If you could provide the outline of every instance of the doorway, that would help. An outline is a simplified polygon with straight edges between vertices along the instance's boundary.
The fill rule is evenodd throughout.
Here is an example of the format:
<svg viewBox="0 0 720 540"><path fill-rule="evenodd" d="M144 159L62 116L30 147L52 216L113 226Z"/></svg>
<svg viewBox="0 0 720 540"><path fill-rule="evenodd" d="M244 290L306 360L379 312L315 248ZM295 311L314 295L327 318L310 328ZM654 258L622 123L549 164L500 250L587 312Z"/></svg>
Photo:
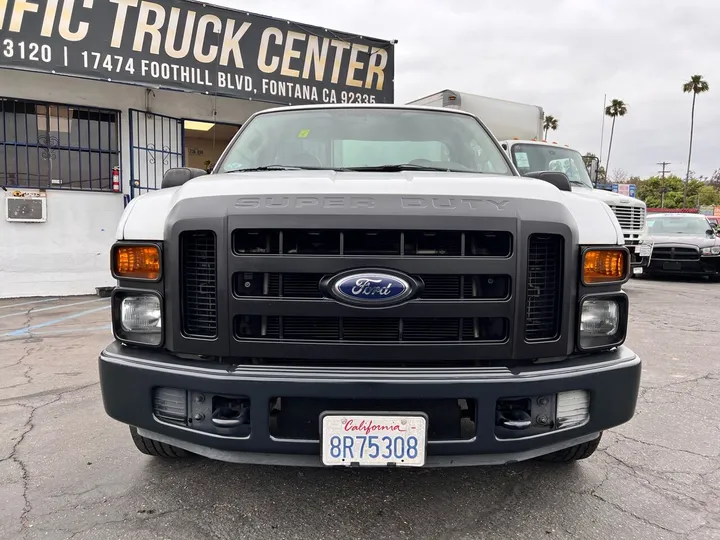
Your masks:
<svg viewBox="0 0 720 540"><path fill-rule="evenodd" d="M171 117L137 110L130 110L131 187L130 198L161 188L163 175L168 169L180 167L194 167L210 172L225 148L240 128L239 124L216 123Z"/></svg>
<svg viewBox="0 0 720 540"><path fill-rule="evenodd" d="M240 128L240 125L225 123L212 123L185 119L183 122L185 159L184 163L186 167L202 169L211 172L215 166L220 156Z"/></svg>

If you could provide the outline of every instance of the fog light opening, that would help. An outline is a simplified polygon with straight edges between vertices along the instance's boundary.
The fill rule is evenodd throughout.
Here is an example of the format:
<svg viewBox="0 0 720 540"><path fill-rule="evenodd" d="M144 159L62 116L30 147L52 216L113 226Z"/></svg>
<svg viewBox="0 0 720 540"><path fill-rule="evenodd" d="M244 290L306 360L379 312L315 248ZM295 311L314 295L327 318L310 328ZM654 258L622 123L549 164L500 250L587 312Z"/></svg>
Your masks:
<svg viewBox="0 0 720 540"><path fill-rule="evenodd" d="M574 391L562 392L557 394L556 424L558 429L573 427L583 424L589 419L590 394L584 390L576 390Z"/></svg>
<svg viewBox="0 0 720 540"><path fill-rule="evenodd" d="M187 418L187 391L180 389L160 387L153 390L153 412L156 417L162 420L172 423L185 425Z"/></svg>

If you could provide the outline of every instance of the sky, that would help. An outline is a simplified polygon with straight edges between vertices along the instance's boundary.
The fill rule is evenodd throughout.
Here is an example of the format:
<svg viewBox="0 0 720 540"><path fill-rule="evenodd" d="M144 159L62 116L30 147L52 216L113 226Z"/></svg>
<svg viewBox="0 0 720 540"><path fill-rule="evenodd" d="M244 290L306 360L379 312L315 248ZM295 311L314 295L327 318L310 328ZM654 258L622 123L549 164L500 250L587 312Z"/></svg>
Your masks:
<svg viewBox="0 0 720 540"><path fill-rule="evenodd" d="M687 169L692 94L683 94L682 86L694 74L701 74L710 84L710 92L697 96L692 168L698 175L710 176L720 165L720 32L716 32L720 15L719 0L554 0L514 0L507 2L480 0L343 0L273 0L213 0L215 4L372 37L398 41L395 50L395 103L403 103L447 88L458 91L538 105L559 120L559 129L547 138L603 157L602 166L606 164L611 120L606 118L603 150L601 144L604 96L625 101L629 114L617 120L609 167L611 178L617 169L643 178L657 173L661 161L671 162L667 170L684 178Z"/></svg>

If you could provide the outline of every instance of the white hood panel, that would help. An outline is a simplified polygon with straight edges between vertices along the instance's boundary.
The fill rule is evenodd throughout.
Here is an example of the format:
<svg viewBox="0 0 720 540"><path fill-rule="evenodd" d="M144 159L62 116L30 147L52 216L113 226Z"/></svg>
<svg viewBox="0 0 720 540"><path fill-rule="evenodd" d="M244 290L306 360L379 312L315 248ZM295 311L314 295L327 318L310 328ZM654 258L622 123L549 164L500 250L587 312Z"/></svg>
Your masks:
<svg viewBox="0 0 720 540"><path fill-rule="evenodd" d="M481 198L490 204L508 199L531 201L548 201L564 204L576 220L582 244L611 244L622 243L622 233L612 212L607 205L577 193L561 192L547 182L519 177L405 171L399 173L312 171L274 171L253 173L221 174L199 177L178 188L171 188L149 193L135 199L127 206L117 230L117 238L128 240L163 240L166 217L176 203L193 199L234 196L326 195L337 196L388 195L438 197L446 204L462 204L462 198Z"/></svg>

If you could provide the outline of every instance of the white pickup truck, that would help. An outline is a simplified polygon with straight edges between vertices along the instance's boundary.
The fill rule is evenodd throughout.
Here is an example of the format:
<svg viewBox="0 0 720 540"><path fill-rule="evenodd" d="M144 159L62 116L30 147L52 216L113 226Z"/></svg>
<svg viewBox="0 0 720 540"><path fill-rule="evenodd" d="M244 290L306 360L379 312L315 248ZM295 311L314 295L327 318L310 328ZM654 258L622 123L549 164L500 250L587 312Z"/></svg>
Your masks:
<svg viewBox="0 0 720 540"><path fill-rule="evenodd" d="M542 107L449 90L445 90L413 101L408 104L436 107L451 108L469 112L479 117L501 143L510 156L515 166L521 174L549 170L563 172L568 175L573 192L605 203L612 209L622 229L625 243L630 248L634 274L639 274L648 266L652 250L646 223L646 206L643 201L616 193L594 188L594 184L579 151L569 147L543 141L543 128L544 112Z"/></svg>
<svg viewBox="0 0 720 540"><path fill-rule="evenodd" d="M253 114L230 143L212 172L185 168L166 171L161 190L134 198L123 213L110 261L117 284L111 299L114 340L100 353L99 374L105 412L128 427L139 452L164 459L198 455L231 462L339 467L431 467L505 464L534 458L567 463L592 456L603 432L633 419L642 369L640 358L625 345L630 305L622 287L630 275L629 257L617 219L605 204L573 193L566 174L545 171L523 179L487 128L472 113L395 105L323 105L272 109Z"/></svg>

